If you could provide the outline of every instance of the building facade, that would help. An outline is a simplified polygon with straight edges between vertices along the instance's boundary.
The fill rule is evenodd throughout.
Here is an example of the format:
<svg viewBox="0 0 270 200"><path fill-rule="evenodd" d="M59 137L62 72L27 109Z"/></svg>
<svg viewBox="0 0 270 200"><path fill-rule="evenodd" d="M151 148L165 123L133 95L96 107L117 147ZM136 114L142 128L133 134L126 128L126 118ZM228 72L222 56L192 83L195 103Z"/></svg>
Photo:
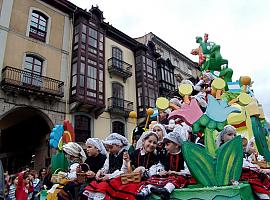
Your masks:
<svg viewBox="0 0 270 200"><path fill-rule="evenodd" d="M138 42L128 36L110 25L104 22L103 14L98 7L93 7L88 11L78 9L75 13L73 46L71 80L70 103L70 114L75 126L76 138L76 142L83 142L89 137L98 137L103 139L111 133L116 132L130 138L132 131L135 126L133 120L128 117L130 111L136 108L136 96L133 92L136 90L134 50Z"/></svg>
<svg viewBox="0 0 270 200"><path fill-rule="evenodd" d="M165 96L176 89L178 77L182 79L196 77L195 64L155 35L151 33L141 38L134 39L104 21L103 12L97 7L93 7L89 10L84 10L65 0L0 0L1 13L0 18L0 40L2 48L0 50L0 78L1 82L0 97L0 157L4 162L4 167L10 169L21 167L32 162L37 169L50 163L51 153L48 144L50 131L57 124L62 124L64 119L69 119L73 124L76 135L76 142L84 144L87 138L94 137L105 139L112 131L126 136L131 142L132 132L137 124L145 120L146 108L155 107L156 98L161 95ZM133 110L137 112L137 120L129 118L129 113ZM22 157L24 162L18 163L18 156Z"/></svg>
<svg viewBox="0 0 270 200"><path fill-rule="evenodd" d="M163 40L151 32L141 37L135 39L144 44L151 42L155 45L156 52L160 54L160 56L157 60L157 75L159 86L159 95L163 96L167 96L177 89L177 87L182 80L187 79L197 79L200 72L197 66L197 64L178 51Z"/></svg>
<svg viewBox="0 0 270 200"><path fill-rule="evenodd" d="M0 31L1 44L0 57L0 76L1 80L0 99L0 157L4 163L4 167L13 170L26 165L32 164L37 169L44 166L49 160L50 154L48 146L49 133L56 123L61 125L66 116L69 85L65 84L68 78L71 56L72 34L73 27L72 16L76 7L72 4L67 2L63 4L62 0L51 1L43 0L1 0Z"/></svg>

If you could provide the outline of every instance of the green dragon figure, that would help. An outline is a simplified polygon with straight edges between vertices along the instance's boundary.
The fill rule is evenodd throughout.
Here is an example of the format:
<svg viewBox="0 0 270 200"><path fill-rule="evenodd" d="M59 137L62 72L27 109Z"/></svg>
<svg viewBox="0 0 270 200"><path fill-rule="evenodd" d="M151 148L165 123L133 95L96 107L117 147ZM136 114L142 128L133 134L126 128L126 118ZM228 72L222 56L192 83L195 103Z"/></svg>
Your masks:
<svg viewBox="0 0 270 200"><path fill-rule="evenodd" d="M222 58L220 51L220 45L217 45L213 42L208 42L208 34L205 34L204 39L204 40L200 37L196 37L196 43L200 44L200 45L197 49L193 49L191 52L192 55L198 55L199 57L199 64L201 72L209 71L216 77L218 77L223 78L226 83L232 81L233 70L230 68L228 68L228 60ZM227 87L226 85L226 89L227 91Z"/></svg>

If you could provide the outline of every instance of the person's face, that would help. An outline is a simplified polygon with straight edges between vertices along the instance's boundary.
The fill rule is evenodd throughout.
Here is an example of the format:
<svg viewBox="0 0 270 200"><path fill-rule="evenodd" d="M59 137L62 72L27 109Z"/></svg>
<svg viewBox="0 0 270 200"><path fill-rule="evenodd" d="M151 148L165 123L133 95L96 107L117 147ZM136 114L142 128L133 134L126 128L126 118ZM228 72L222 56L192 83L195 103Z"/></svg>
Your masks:
<svg viewBox="0 0 270 200"><path fill-rule="evenodd" d="M180 148L181 147L177 144L173 142L169 141L168 140L165 144L165 146L166 150L170 153L175 153L179 152Z"/></svg>
<svg viewBox="0 0 270 200"><path fill-rule="evenodd" d="M27 176L24 180L25 185L28 185L30 182L30 176L31 175Z"/></svg>
<svg viewBox="0 0 270 200"><path fill-rule="evenodd" d="M153 133L154 131L158 136L158 141L162 141L163 139L163 132L161 128L157 126L156 125L153 129Z"/></svg>
<svg viewBox="0 0 270 200"><path fill-rule="evenodd" d="M247 144L248 144L248 140L246 138L242 138L242 141L243 151L246 152Z"/></svg>
<svg viewBox="0 0 270 200"><path fill-rule="evenodd" d="M34 180L36 178L31 174L29 174L29 180Z"/></svg>
<svg viewBox="0 0 270 200"><path fill-rule="evenodd" d="M106 149L107 149L109 153L115 154L119 152L121 150L121 146L117 145L113 144L115 145L106 145Z"/></svg>
<svg viewBox="0 0 270 200"><path fill-rule="evenodd" d="M16 185L18 184L18 177L16 177L13 182L15 186Z"/></svg>
<svg viewBox="0 0 270 200"><path fill-rule="evenodd" d="M157 145L157 137L153 135L150 136L146 139L143 141L143 146L145 151L148 152L152 152L156 149Z"/></svg>
<svg viewBox="0 0 270 200"><path fill-rule="evenodd" d="M42 169L41 174L42 177L46 176L46 172L47 174L46 169Z"/></svg>
<svg viewBox="0 0 270 200"><path fill-rule="evenodd" d="M234 132L228 131L228 132L224 134L223 139L224 142L226 142L232 139L236 136L236 133Z"/></svg>
<svg viewBox="0 0 270 200"><path fill-rule="evenodd" d="M76 158L75 157L70 155L66 153L64 153L65 156L68 161L72 161Z"/></svg>
<svg viewBox="0 0 270 200"><path fill-rule="evenodd" d="M93 145L87 145L87 147L86 151L89 157L90 156L97 156L99 154L99 150Z"/></svg>

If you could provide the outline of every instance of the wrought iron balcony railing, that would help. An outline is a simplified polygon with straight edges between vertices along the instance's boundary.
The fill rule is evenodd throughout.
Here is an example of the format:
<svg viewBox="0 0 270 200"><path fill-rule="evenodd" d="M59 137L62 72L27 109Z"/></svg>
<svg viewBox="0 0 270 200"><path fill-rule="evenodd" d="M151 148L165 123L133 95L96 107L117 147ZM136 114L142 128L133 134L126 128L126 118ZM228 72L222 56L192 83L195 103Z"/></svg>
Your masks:
<svg viewBox="0 0 270 200"><path fill-rule="evenodd" d="M1 86L3 90L7 90L14 91L14 87L15 88L19 91L25 93L33 93L39 95L48 95L58 97L63 97L64 95L64 82L47 77L32 73L12 67L8 66L6 66L2 71L2 77Z"/></svg>
<svg viewBox="0 0 270 200"><path fill-rule="evenodd" d="M112 98L108 98L108 111L111 113L117 114L125 116L128 116L129 112L133 110L133 102L132 102L122 99L114 97L110 97Z"/></svg>
<svg viewBox="0 0 270 200"><path fill-rule="evenodd" d="M132 76L132 70L131 72L132 65L129 64L123 61L113 57L109 59L108 60L108 70L110 74L111 78L113 74L123 77L124 83L126 79Z"/></svg>

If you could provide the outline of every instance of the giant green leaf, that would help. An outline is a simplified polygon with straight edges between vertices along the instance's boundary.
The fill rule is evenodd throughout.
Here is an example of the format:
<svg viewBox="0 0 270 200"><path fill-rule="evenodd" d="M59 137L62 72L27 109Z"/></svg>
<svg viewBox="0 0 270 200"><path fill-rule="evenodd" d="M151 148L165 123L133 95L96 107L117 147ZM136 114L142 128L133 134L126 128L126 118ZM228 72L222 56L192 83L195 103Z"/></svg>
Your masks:
<svg viewBox="0 0 270 200"><path fill-rule="evenodd" d="M208 154L204 148L191 142L185 141L182 145L182 149L184 157L184 158L191 173L195 179L203 185L206 186L213 186L217 185L215 175L215 161L213 157L209 154Z"/></svg>
<svg viewBox="0 0 270 200"><path fill-rule="evenodd" d="M243 154L242 141L241 136L238 136L233 139L225 143L218 149L217 153L216 174L217 185L220 186L224 185L228 185L230 184L232 180L237 181L239 180L241 174L243 161Z"/></svg>
<svg viewBox="0 0 270 200"><path fill-rule="evenodd" d="M267 143L265 134L262 128L261 124L259 120L256 116L252 116L251 118L253 134L254 134L256 145L258 150L261 156L262 154L269 163L270 160L270 154Z"/></svg>

